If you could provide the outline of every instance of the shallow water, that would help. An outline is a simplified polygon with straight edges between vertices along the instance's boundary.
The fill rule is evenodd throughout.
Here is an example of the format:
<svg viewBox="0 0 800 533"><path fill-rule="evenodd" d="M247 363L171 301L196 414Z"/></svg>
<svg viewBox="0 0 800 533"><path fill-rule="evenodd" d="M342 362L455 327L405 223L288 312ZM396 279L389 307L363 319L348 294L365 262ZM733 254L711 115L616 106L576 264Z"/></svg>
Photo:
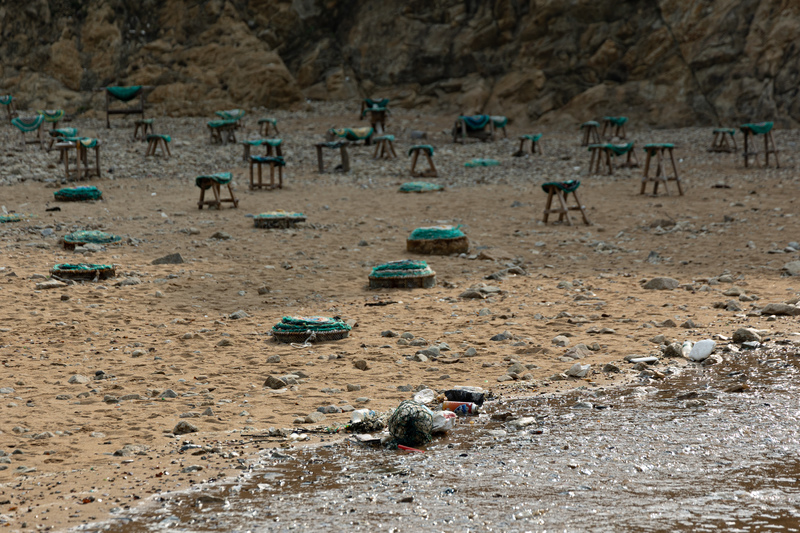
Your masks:
<svg viewBox="0 0 800 533"><path fill-rule="evenodd" d="M185 531L379 531L800 531L800 396L797 383L798 357L793 346L781 346L767 351L725 355L725 362L708 368L675 366L677 374L662 382L642 378L641 383L606 393L583 389L562 397L543 395L533 399L487 404L487 414L463 420L447 438L434 440L423 454L409 454L350 443L292 452L290 457L264 455L264 461L232 483L207 486L165 499L152 508L114 518L110 523L85 529L127 532L170 530ZM488 415L508 412L513 420L522 416L537 416L537 424L516 431ZM594 408L574 409L577 401L592 402ZM725 392L744 383L750 389L743 392Z"/></svg>

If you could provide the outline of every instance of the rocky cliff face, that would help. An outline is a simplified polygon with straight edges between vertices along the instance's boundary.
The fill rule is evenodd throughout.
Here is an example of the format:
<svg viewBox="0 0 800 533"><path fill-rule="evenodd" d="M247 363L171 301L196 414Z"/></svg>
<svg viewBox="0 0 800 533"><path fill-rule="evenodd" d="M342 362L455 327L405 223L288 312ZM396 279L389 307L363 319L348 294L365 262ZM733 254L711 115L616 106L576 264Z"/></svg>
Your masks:
<svg viewBox="0 0 800 533"><path fill-rule="evenodd" d="M518 122L574 123L608 114L625 114L640 123L666 127L715 124L732 125L751 120L773 120L786 127L800 122L800 3L796 0L517 0L26 0L0 0L0 92L12 92L25 107L65 107L70 113L102 108L102 96L90 90L108 84L139 84L156 86L147 99L160 113L197 114L228 107L288 107L306 100L352 100L368 95L391 96L393 105L455 113L487 112L507 115Z"/></svg>

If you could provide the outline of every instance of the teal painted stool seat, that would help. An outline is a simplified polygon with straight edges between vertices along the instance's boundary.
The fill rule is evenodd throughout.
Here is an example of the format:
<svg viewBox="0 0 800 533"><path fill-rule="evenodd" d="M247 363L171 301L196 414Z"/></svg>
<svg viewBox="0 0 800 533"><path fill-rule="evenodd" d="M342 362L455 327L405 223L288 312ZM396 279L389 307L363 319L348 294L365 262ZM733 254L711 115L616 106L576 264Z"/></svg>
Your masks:
<svg viewBox="0 0 800 533"><path fill-rule="evenodd" d="M51 150L55 142L67 138L74 137L78 137L78 132L77 128L60 128L54 129L49 131L50 139L48 147L48 151Z"/></svg>
<svg viewBox="0 0 800 533"><path fill-rule="evenodd" d="M243 157L244 161L249 161L251 154L251 147L265 146L267 156L272 156L274 155L282 157L282 139L258 139L256 140L250 140L240 141L244 148Z"/></svg>
<svg viewBox="0 0 800 533"><path fill-rule="evenodd" d="M282 169L286 164L284 158L280 156L250 156L250 190L265 188L273 189L276 188L282 188ZM270 185L262 183L262 165L267 164L270 170ZM279 180L276 186L274 176L277 167ZM257 176L258 178L256 183L254 169L257 165Z"/></svg>
<svg viewBox="0 0 800 533"><path fill-rule="evenodd" d="M14 118L18 116L18 114L15 108L14 97L9 94L7 95L0 95L0 103L6 110L7 118L9 122Z"/></svg>
<svg viewBox="0 0 800 533"><path fill-rule="evenodd" d="M513 155L521 158L525 153L524 146L526 141L530 141L530 153L533 154L537 153L543 154L543 150L539 142L543 134L539 133L540 134L524 134L519 137L520 143L519 150Z"/></svg>
<svg viewBox="0 0 800 533"><path fill-rule="evenodd" d="M238 208L238 200L235 198L232 187L232 175L229 171L223 173L219 173L207 175L203 175L196 177L195 183L201 190L198 208L202 209L204 205L215 207L219 210L223 202L232 203L234 208ZM221 198L221 186L227 186L229 193L229 198ZM205 200L205 192L210 189L214 195L214 200Z"/></svg>
<svg viewBox="0 0 800 533"><path fill-rule="evenodd" d="M395 139L394 135L379 135L381 136L373 137L373 141L377 144L376 145L373 155L373 159L385 158L389 159L398 158L394 148L393 143Z"/></svg>
<svg viewBox="0 0 800 533"><path fill-rule="evenodd" d="M601 142L598 129L600 125L597 121L588 121L581 124L580 127L583 133L581 144L581 146L588 146L591 144L600 144Z"/></svg>
<svg viewBox="0 0 800 533"><path fill-rule="evenodd" d="M670 143L650 143L643 146L646 153L646 158L640 193L645 194L647 183L654 182L653 195L658 195L659 184L663 184L665 192L669 194L668 181L675 181L678 189L679 195L683 195L680 177L678 172L673 153L674 144ZM649 175L650 164L652 158L656 158L656 172L654 177ZM672 169L672 174L667 174L667 169L666 164L668 158Z"/></svg>
<svg viewBox="0 0 800 533"><path fill-rule="evenodd" d="M134 140L140 140L144 142L149 134L154 134L154 130L153 125L155 120L151 118L149 119L138 119L134 121L135 128L133 136Z"/></svg>
<svg viewBox="0 0 800 533"><path fill-rule="evenodd" d="M753 156L756 166L759 166L758 156L759 152L755 145L755 136L760 135L764 135L764 142L765 168L769 166L770 153L774 155L776 168L780 168L778 154L772 133L773 126L773 122L763 122L759 123L751 123L743 124L738 128L744 133L744 151L743 155L745 168L749 167L749 159Z"/></svg>
<svg viewBox="0 0 800 533"><path fill-rule="evenodd" d="M325 173L323 153L323 149L340 150L341 164L333 169L335 170L340 170L343 172L349 172L350 168L349 163L349 155L347 147L350 143L347 141L330 141L326 142L320 142L315 144L317 155L319 173Z"/></svg>
<svg viewBox="0 0 800 533"><path fill-rule="evenodd" d="M238 121L235 119L228 119L224 120L213 120L206 123L210 133L210 142L213 144L220 144L225 145L229 142L236 143L235 130L236 130Z"/></svg>
<svg viewBox="0 0 800 533"><path fill-rule="evenodd" d="M626 139L625 125L628 121L628 117L617 117L607 116L603 118L603 129L601 134L601 138L613 139L615 137L622 139ZM608 130L608 136L605 134Z"/></svg>
<svg viewBox="0 0 800 533"><path fill-rule="evenodd" d="M42 132L42 126L44 122L44 116L40 114L30 117L18 117L11 119L11 124L20 131L22 139L21 144L23 150L25 150L27 144L39 144L40 148L44 151L44 140ZM26 138L27 133L33 133L33 139Z"/></svg>
<svg viewBox="0 0 800 533"><path fill-rule="evenodd" d="M613 174L613 160L619 157L626 156L625 162L619 164L620 167L626 167L630 168L640 166L634 148L634 142L620 144L605 143L595 144L589 144L588 149L591 153L589 172L592 175L601 175L604 167L608 176Z"/></svg>
<svg viewBox="0 0 800 533"><path fill-rule="evenodd" d="M713 138L712 143L708 150L710 152L737 152L738 149L734 135L736 131L734 128L713 128Z"/></svg>
<svg viewBox="0 0 800 533"><path fill-rule="evenodd" d="M410 172L411 177L438 177L438 173L434 164L432 157L434 153L434 148L430 145L415 145L410 147L408 151L409 156L412 156L412 162ZM417 163L420 153L423 153L427 159L429 167L426 171L417 171L416 168Z"/></svg>
<svg viewBox="0 0 800 533"><path fill-rule="evenodd" d="M145 156L155 156L155 153L158 146L161 146L162 154L167 157L171 157L169 145L171 142L171 138L169 135L159 134L150 134L146 136L146 138L148 144Z"/></svg>
<svg viewBox="0 0 800 533"><path fill-rule="evenodd" d="M569 211L580 211L584 224L591 225L587 217L585 211L585 207L580 202L577 195L577 190L580 185L580 181L573 180L562 182L548 182L543 184L541 189L549 195L543 212L543 221L546 225L550 214L559 214L558 222L562 222L566 221L568 225L573 226ZM575 201L575 205L568 205L570 193ZM558 207L552 207L554 197L558 199Z"/></svg>

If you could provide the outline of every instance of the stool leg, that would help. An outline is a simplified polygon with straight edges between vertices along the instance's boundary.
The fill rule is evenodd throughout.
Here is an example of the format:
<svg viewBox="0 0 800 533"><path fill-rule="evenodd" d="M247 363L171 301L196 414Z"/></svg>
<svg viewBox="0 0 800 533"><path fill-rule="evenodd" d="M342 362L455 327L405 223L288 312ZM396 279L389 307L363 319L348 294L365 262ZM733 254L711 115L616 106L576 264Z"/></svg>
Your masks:
<svg viewBox="0 0 800 533"><path fill-rule="evenodd" d="M270 174L270 189L274 189L274 174L275 166L274 162L269 164Z"/></svg>
<svg viewBox="0 0 800 533"><path fill-rule="evenodd" d="M431 156L426 152L426 156L429 164L429 169L428 173L429 177L438 177L438 173L436 169Z"/></svg>
<svg viewBox="0 0 800 533"><path fill-rule="evenodd" d="M350 168L349 161L349 156L346 145L342 145L340 150L342 162L342 168L345 173L349 172Z"/></svg>
<svg viewBox="0 0 800 533"><path fill-rule="evenodd" d="M412 157L411 172L411 176L413 177L417 177L415 170L417 162L419 151L415 151Z"/></svg>
<svg viewBox="0 0 800 533"><path fill-rule="evenodd" d="M393 156L393 158L397 158L397 155L395 149L394 149L392 141L388 141L390 150Z"/></svg>
<svg viewBox="0 0 800 533"><path fill-rule="evenodd" d="M202 210L204 203L205 190L202 186L201 189L200 198L198 204L198 208Z"/></svg>
<svg viewBox="0 0 800 533"><path fill-rule="evenodd" d="M646 185L648 181L649 177L648 178L651 155L651 151L647 149L646 155L646 159L644 168L640 194L645 194L646 190Z"/></svg>
<svg viewBox="0 0 800 533"><path fill-rule="evenodd" d="M169 143L162 139L163 148L166 150L166 154L168 158L171 157L171 151L169 147Z"/></svg>
<svg viewBox="0 0 800 533"><path fill-rule="evenodd" d="M232 203L234 208L238 208L238 199L235 198L232 187L230 183L227 184L227 185Z"/></svg>
<svg viewBox="0 0 800 533"><path fill-rule="evenodd" d="M551 208L553 195L554 195L554 187L548 187L548 196L544 212L543 223L547 223Z"/></svg>
<svg viewBox="0 0 800 533"><path fill-rule="evenodd" d="M775 145L774 138L772 135L772 131L768 132L768 133L772 147L773 152L775 157L776 164L776 168L780 168L780 165L778 155L778 150L777 150Z"/></svg>
<svg viewBox="0 0 800 533"><path fill-rule="evenodd" d="M591 151L590 149L591 156L590 160L589 173L591 175L595 173L594 170L596 154L596 150L592 149Z"/></svg>
<svg viewBox="0 0 800 533"><path fill-rule="evenodd" d="M281 189L282 189L282 166L278 166L278 171L279 181L278 188Z"/></svg>
<svg viewBox="0 0 800 533"><path fill-rule="evenodd" d="M673 170L674 176L679 193L681 197L683 194L681 183L674 157L673 151L670 147L669 154Z"/></svg>
<svg viewBox="0 0 800 533"><path fill-rule="evenodd" d="M316 146L317 155L318 163L318 169L319 173L323 173L324 172L323 159L322 147L320 146Z"/></svg>
<svg viewBox="0 0 800 533"><path fill-rule="evenodd" d="M581 203L577 195L576 191L572 192L573 197L582 216L583 221L585 225L590 225L590 223L587 217L585 212L585 208Z"/></svg>
<svg viewBox="0 0 800 533"><path fill-rule="evenodd" d="M748 140L749 135L746 129L744 132L744 164L745 168L748 168L748 161L749 157L748 152L748 144L749 138Z"/></svg>
<svg viewBox="0 0 800 533"><path fill-rule="evenodd" d="M250 181L249 189L252 190L254 189L254 163L251 159L249 167Z"/></svg>
<svg viewBox="0 0 800 533"><path fill-rule="evenodd" d="M611 154L611 150L607 149L605 151L604 149L605 155L606 163L608 170L608 175L613 175L613 167Z"/></svg>
<svg viewBox="0 0 800 533"><path fill-rule="evenodd" d="M99 144L95 147L96 165L96 173L98 178L102 177L101 176L100 163L100 149Z"/></svg>
<svg viewBox="0 0 800 533"><path fill-rule="evenodd" d="M262 174L262 165L259 161L258 166L258 180L257 187L259 190L263 187Z"/></svg>
<svg viewBox="0 0 800 533"><path fill-rule="evenodd" d="M731 141L733 145L733 151L736 152L738 151L737 143L733 134L729 134Z"/></svg>
<svg viewBox="0 0 800 533"><path fill-rule="evenodd" d="M559 220L563 220L563 217L566 217L567 222L571 227L573 224L569 212L569 210L565 201L562 191L558 190L556 192L559 201L561 205L562 212L559 217Z"/></svg>
<svg viewBox="0 0 800 533"><path fill-rule="evenodd" d="M219 210L221 209L220 186L218 183L214 182L213 186L212 187L215 198L215 204L217 209Z"/></svg>
<svg viewBox="0 0 800 533"><path fill-rule="evenodd" d="M373 159L377 159L379 156L379 152L383 144L383 140L379 140L376 144L375 149L373 155Z"/></svg>

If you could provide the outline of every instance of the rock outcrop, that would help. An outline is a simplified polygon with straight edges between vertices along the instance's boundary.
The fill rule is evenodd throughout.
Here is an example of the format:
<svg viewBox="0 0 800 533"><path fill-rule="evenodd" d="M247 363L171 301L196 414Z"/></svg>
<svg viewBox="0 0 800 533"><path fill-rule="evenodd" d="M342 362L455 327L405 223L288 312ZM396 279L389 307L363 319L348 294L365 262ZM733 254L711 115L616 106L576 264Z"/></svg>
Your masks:
<svg viewBox="0 0 800 533"><path fill-rule="evenodd" d="M351 0L205 0L88 0L84 2L32 0L0 5L0 92L15 93L23 107L64 106L72 113L102 108L102 95L90 90L109 84L140 84L156 86L147 99L158 111L170 114L197 114L228 107L291 107L307 99L352 100L367 95L390 96L395 106L453 112L503 113L517 121L572 124L609 114L623 114L647 126L734 125L744 121L773 120L785 127L800 122L800 102L797 98L800 64L800 3L793 0L669 0L621 2L606 0L490 0L385 0L378 2Z"/></svg>

